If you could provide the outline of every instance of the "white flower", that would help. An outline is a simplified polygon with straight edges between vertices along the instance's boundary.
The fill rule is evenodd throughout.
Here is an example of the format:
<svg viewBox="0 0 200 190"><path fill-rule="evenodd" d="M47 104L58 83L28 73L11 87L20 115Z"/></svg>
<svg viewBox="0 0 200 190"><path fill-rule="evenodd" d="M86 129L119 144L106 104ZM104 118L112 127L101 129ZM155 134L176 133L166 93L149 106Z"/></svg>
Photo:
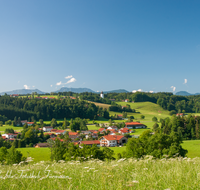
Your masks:
<svg viewBox="0 0 200 190"><path fill-rule="evenodd" d="M131 182L133 183L138 183L140 182L135 180L133 181Z"/></svg>

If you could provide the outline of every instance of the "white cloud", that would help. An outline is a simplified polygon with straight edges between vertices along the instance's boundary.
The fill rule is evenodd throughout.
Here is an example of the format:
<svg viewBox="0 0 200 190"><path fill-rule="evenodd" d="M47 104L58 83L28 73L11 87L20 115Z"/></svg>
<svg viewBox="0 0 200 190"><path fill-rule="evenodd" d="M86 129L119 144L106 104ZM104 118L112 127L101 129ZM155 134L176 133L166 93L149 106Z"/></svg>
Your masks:
<svg viewBox="0 0 200 190"><path fill-rule="evenodd" d="M150 91L148 92L153 93L155 91Z"/></svg>
<svg viewBox="0 0 200 190"><path fill-rule="evenodd" d="M28 85L24 85L25 90L26 89L30 89L30 87Z"/></svg>
<svg viewBox="0 0 200 190"><path fill-rule="evenodd" d="M141 89L137 89L139 90L133 90L132 93L140 92L144 91Z"/></svg>
<svg viewBox="0 0 200 190"><path fill-rule="evenodd" d="M98 90L97 92L99 92Z"/></svg>
<svg viewBox="0 0 200 190"><path fill-rule="evenodd" d="M57 82L56 85L58 85L58 86L62 84L61 80L60 82Z"/></svg>
<svg viewBox="0 0 200 190"><path fill-rule="evenodd" d="M184 79L184 83L182 84L187 84L187 79Z"/></svg>
<svg viewBox="0 0 200 190"><path fill-rule="evenodd" d="M176 87L172 86L169 88L172 88L173 92L176 90Z"/></svg>
<svg viewBox="0 0 200 190"><path fill-rule="evenodd" d="M65 79L73 78L72 77L72 75L68 76L66 76Z"/></svg>
<svg viewBox="0 0 200 190"><path fill-rule="evenodd" d="M52 87L54 85L49 85Z"/></svg>
<svg viewBox="0 0 200 190"><path fill-rule="evenodd" d="M71 83L76 81L76 79L75 78L71 78L70 80L65 83L66 84Z"/></svg>

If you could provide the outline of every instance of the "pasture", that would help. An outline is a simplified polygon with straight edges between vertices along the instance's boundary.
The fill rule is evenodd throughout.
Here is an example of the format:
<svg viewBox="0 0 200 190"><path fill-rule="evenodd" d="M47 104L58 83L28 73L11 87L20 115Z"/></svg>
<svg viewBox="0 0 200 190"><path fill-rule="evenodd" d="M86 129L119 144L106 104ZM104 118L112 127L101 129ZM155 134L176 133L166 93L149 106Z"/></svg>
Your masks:
<svg viewBox="0 0 200 190"><path fill-rule="evenodd" d="M45 161L51 160L50 159L50 149L48 148L18 148L17 150L21 151L24 157L30 157L34 158L34 162ZM191 140L187 141L183 141L182 147L185 149L189 150L188 151L187 157L191 158L200 157L200 140ZM115 154L114 157L117 158L117 153L121 153L124 151L126 151L126 147L125 146L123 147L108 147L113 150Z"/></svg>

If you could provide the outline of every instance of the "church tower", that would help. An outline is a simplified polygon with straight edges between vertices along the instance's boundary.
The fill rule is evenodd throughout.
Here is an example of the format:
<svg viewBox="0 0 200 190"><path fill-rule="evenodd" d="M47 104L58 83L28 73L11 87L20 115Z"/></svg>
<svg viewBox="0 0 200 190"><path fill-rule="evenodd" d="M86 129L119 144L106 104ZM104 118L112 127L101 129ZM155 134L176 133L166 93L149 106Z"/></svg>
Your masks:
<svg viewBox="0 0 200 190"><path fill-rule="evenodd" d="M104 95L102 90L100 96L102 98L104 98Z"/></svg>

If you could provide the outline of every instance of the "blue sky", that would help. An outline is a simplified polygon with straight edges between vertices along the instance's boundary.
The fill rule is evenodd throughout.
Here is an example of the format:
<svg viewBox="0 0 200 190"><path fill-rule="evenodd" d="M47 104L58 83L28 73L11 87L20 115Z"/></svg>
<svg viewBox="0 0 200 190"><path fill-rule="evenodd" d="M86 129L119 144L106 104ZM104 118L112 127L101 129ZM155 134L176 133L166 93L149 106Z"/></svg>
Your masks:
<svg viewBox="0 0 200 190"><path fill-rule="evenodd" d="M47 0L32 0L28 1L22 0L0 1L0 62L1 66L0 79L0 92L23 88L38 89L47 92L55 91L64 86L77 88L82 87L86 87L96 91L119 89L125 89L129 91L138 90L160 92L158 91L177 92L183 90L192 93L200 92L200 87L198 83L200 64L200 1L168 0L140 0L64 0L57 1Z"/></svg>

